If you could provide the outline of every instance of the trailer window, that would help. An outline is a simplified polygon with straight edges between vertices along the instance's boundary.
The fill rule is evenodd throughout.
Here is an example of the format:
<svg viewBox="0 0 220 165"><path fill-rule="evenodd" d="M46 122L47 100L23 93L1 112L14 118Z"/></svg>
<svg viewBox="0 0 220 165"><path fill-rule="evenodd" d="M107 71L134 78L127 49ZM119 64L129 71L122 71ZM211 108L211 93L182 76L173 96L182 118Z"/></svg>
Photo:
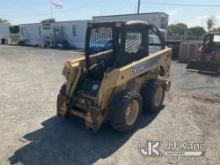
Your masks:
<svg viewBox="0 0 220 165"><path fill-rule="evenodd" d="M72 32L73 36L76 36L76 26L74 24L72 27Z"/></svg>
<svg viewBox="0 0 220 165"><path fill-rule="evenodd" d="M43 25L43 29L48 30L52 29L51 28L51 24L49 23L44 23Z"/></svg>
<svg viewBox="0 0 220 165"><path fill-rule="evenodd" d="M166 29L168 25L166 17L161 17L161 27L162 29Z"/></svg>

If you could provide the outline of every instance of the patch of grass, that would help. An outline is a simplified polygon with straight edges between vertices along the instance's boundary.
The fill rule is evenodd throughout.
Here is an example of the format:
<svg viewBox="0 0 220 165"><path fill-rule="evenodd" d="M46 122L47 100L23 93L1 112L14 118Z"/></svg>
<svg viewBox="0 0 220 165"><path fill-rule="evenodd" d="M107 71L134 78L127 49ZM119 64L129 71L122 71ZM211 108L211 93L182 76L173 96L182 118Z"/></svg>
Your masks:
<svg viewBox="0 0 220 165"><path fill-rule="evenodd" d="M18 44L20 40L19 34L11 34L10 38L11 36L11 44L14 45L18 45Z"/></svg>

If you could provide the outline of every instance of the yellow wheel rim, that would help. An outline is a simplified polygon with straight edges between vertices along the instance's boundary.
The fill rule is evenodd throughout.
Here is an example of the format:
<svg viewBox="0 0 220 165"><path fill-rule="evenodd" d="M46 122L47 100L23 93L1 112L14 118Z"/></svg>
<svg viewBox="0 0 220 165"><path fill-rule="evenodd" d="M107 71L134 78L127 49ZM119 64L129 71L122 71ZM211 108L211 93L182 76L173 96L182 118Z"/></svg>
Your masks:
<svg viewBox="0 0 220 165"><path fill-rule="evenodd" d="M163 97L163 90L162 86L158 86L155 92L154 99L154 103L155 107L159 107L161 105Z"/></svg>
<svg viewBox="0 0 220 165"><path fill-rule="evenodd" d="M130 103L129 104L126 110L126 117L125 117L127 125L131 126L132 125L136 122L139 112L139 105L138 101L134 100Z"/></svg>

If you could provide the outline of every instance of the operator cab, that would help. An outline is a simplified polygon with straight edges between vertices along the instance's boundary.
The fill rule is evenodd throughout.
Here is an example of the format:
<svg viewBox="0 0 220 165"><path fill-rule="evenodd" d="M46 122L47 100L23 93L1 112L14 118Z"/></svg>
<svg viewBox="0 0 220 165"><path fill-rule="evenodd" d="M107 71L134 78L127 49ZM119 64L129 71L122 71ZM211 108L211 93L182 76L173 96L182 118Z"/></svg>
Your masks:
<svg viewBox="0 0 220 165"><path fill-rule="evenodd" d="M148 55L155 52L165 48L165 43L164 39L159 30L155 27L143 21L131 21L127 22L119 22L97 23L89 23L88 25L86 41L86 59L88 74L88 78L97 80L101 81L106 71L110 71L115 68L121 67L127 65ZM152 41L153 36L153 43Z"/></svg>
<svg viewBox="0 0 220 165"><path fill-rule="evenodd" d="M150 54L165 48L165 43L163 38L159 30L154 26L142 21L131 21L129 22L121 22L99 23L89 23L88 25L86 39L86 48L85 52L86 58L86 73L84 78L77 89L76 93L78 98L85 98L90 99L94 101L98 93L104 74L116 68L122 67L147 56ZM157 42L149 42L150 37L157 38Z"/></svg>
<svg viewBox="0 0 220 165"><path fill-rule="evenodd" d="M205 53L209 54L216 53L218 51L220 51L220 33L216 32L210 32L206 34L204 40L203 46L204 50Z"/></svg>

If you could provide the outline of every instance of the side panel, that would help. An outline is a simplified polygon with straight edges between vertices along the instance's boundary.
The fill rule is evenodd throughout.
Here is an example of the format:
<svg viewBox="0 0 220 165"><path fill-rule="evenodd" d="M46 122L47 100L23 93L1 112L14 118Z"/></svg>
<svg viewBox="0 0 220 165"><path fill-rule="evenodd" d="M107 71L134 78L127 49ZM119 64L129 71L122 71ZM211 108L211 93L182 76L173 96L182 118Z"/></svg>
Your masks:
<svg viewBox="0 0 220 165"><path fill-rule="evenodd" d="M160 75L162 70L163 70L163 79L168 80L170 75L171 54L171 50L172 49L168 48L166 49L151 55L143 59L118 69L115 69L108 73L106 73L103 79L98 96L98 105L100 105L102 110L103 109L107 109L108 107L109 101L111 100L111 96L114 96L114 93L116 93L121 90L130 88L138 91L142 88L143 83L149 79L156 79Z"/></svg>
<svg viewBox="0 0 220 165"><path fill-rule="evenodd" d="M116 83L116 86L120 86L120 85L125 83L131 79L132 79L141 75L151 70L162 67L164 72L163 75L164 78L167 79L169 78L169 74L171 61L171 49L169 48L167 48L163 50L155 53L138 61L132 63L120 69L120 73Z"/></svg>
<svg viewBox="0 0 220 165"><path fill-rule="evenodd" d="M116 86L116 82L118 78L119 73L119 69L114 69L114 70L108 73L105 73L102 83L100 87L100 88L98 96L98 105L102 105L101 108L102 109L104 109L107 104L109 101L111 95L113 91Z"/></svg>

